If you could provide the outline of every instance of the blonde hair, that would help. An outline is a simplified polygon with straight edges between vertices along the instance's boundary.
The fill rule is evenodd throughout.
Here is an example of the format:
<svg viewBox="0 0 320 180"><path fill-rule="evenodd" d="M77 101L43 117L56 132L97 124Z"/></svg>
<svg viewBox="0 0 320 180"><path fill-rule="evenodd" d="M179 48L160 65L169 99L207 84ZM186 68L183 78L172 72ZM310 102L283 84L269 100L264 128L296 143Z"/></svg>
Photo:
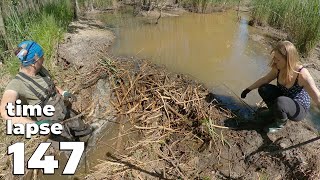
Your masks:
<svg viewBox="0 0 320 180"><path fill-rule="evenodd" d="M298 64L299 66L299 54L294 44L289 41L279 41L276 46L271 52L272 56L274 56L274 52L276 51L280 53L286 60L286 66L284 74L284 76L279 78L283 79L286 84L292 80L294 72L295 73L299 73L294 69ZM276 68L276 64L274 63L274 59L273 57L269 65L273 68Z"/></svg>

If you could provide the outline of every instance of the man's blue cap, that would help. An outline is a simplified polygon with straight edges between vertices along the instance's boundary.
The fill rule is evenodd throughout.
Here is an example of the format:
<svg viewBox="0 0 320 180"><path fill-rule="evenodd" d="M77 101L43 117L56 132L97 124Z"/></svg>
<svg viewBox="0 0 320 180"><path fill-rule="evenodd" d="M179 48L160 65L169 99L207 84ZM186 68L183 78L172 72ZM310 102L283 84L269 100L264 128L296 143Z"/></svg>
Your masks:
<svg viewBox="0 0 320 180"><path fill-rule="evenodd" d="M40 45L33 41L23 41L17 46L20 48L22 48L17 54L16 56L20 59L22 66L24 66L25 67L35 63L37 59L43 57L44 54L42 49Z"/></svg>

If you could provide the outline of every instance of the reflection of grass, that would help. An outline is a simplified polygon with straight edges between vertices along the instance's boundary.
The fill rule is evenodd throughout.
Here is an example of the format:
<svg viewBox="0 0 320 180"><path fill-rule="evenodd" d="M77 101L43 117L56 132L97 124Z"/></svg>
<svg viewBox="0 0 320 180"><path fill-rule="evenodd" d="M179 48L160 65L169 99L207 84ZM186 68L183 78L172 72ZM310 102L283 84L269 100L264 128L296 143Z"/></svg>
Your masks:
<svg viewBox="0 0 320 180"><path fill-rule="evenodd" d="M320 1L316 0L307 0L303 1L299 0L253 0L253 6L254 6L252 14L255 19L263 23L268 23L268 24L277 28L285 30L290 35L294 42L297 47L301 53L308 53L317 43L320 39L320 17L319 19L320 11Z"/></svg>
<svg viewBox="0 0 320 180"><path fill-rule="evenodd" d="M224 137L222 131L220 132L220 136L215 130L215 129L213 121L210 119L204 119L203 122L203 124L207 127L208 131L208 132L210 135L213 141L220 140L223 145L227 144L229 148L231 147L227 140Z"/></svg>
<svg viewBox="0 0 320 180"><path fill-rule="evenodd" d="M116 2L116 0L89 0L91 1L87 0L78 0L79 6L81 7L85 7L90 9L92 5L92 8L97 9L104 9L110 7L112 4L113 6L113 1ZM92 4L90 4L91 2Z"/></svg>
<svg viewBox="0 0 320 180"><path fill-rule="evenodd" d="M232 6L238 3L240 1L238 0L182 0L183 5L186 6L192 6L195 11L198 12L202 12L202 13L206 11L207 7L212 6L221 7L225 7Z"/></svg>

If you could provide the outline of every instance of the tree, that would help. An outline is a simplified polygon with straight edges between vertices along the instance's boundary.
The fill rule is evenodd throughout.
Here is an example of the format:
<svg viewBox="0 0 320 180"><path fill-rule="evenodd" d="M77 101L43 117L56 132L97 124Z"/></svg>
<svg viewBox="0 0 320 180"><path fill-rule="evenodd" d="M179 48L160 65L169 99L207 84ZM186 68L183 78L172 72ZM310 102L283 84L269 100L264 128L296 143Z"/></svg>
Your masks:
<svg viewBox="0 0 320 180"><path fill-rule="evenodd" d="M4 37L6 33L5 29L4 20L2 14L2 1L0 1L0 36Z"/></svg>
<svg viewBox="0 0 320 180"><path fill-rule="evenodd" d="M72 0L73 10L73 15L74 13L73 18L74 20L78 20L79 10L78 1L76 0Z"/></svg>
<svg viewBox="0 0 320 180"><path fill-rule="evenodd" d="M94 10L94 6L93 3L94 5L94 0L89 0L89 5L90 11L93 11Z"/></svg>

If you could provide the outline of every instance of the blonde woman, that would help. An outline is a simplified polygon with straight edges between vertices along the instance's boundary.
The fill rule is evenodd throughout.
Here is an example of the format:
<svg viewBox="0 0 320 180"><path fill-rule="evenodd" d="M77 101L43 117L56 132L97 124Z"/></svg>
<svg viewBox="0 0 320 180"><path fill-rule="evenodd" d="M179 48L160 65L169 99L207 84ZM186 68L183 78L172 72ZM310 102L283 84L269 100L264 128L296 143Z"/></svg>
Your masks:
<svg viewBox="0 0 320 180"><path fill-rule="evenodd" d="M288 41L280 41L277 45L271 52L272 58L270 65L272 69L270 72L247 88L241 93L241 98L245 98L250 91L258 88L259 95L260 95L268 107L269 111L272 112L274 119L273 123L263 129L267 132L273 133L283 128L288 119L295 121L299 121L305 118L310 107L310 96L319 107L320 103L320 93L313 79L308 70L299 63L299 55L294 45ZM277 85L268 84L275 79L277 79Z"/></svg>

